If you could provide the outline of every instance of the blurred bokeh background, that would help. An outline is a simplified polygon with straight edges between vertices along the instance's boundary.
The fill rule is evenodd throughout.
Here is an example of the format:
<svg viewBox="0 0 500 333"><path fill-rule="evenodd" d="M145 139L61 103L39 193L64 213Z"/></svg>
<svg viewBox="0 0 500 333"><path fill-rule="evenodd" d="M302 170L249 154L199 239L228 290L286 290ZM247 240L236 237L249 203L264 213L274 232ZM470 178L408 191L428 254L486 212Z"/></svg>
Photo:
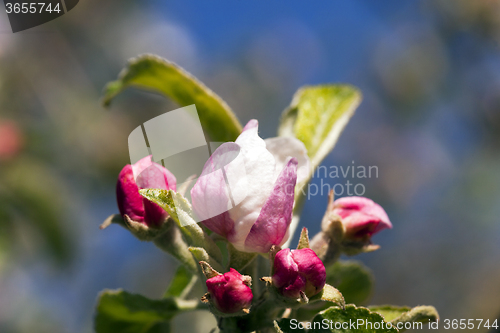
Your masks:
<svg viewBox="0 0 500 333"><path fill-rule="evenodd" d="M116 175L128 161L127 135L141 123L177 106L155 94L128 90L107 111L100 106L101 90L108 81L114 80L129 58L142 53L155 53L178 63L206 83L227 101L243 123L254 117L260 120L261 137L274 136L281 112L288 105L294 92L302 85L335 82L351 83L361 89L365 98L331 154L324 162L324 166L378 166L378 176L366 179L315 177L313 184L363 183L366 195L385 207L395 227L374 237L374 242L382 246L379 251L357 257L375 272L376 287L370 304L435 305L443 319L496 319L500 311L500 2L496 0L428 0L270 1L266 0L184 1L82 0L75 9L55 21L12 35L5 12L0 13L0 333L92 332L93 309L98 292L105 288L122 288L152 297L161 297L176 263L149 243L142 243L117 225L100 232L98 225L117 210L114 195ZM317 233L327 200L327 191L306 201L301 224ZM196 320L178 319L183 332L208 332L214 323L210 317L199 315Z"/></svg>

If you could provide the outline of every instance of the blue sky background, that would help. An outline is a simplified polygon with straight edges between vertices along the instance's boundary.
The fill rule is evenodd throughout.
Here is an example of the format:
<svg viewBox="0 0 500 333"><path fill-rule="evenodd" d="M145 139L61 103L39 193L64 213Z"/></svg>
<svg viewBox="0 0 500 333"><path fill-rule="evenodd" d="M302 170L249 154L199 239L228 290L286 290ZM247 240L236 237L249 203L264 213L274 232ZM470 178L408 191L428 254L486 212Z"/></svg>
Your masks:
<svg viewBox="0 0 500 333"><path fill-rule="evenodd" d="M0 212L13 212L2 224L0 279L0 332L91 332L93 308L99 290L121 288L159 298L168 283L175 263L152 245L140 242L118 226L99 232L98 225L109 215L117 212L114 189L117 173L128 162L127 135L140 123L175 107L172 103L149 93L126 91L107 112L98 103L104 83L114 80L128 58L143 53L156 53L180 64L227 100L243 124L253 118L259 119L262 138L275 136L280 114L300 86L335 82L350 83L360 88L365 98L323 166L378 166L378 179L313 179L313 183L344 184L346 180L365 185L366 194L385 208L395 228L375 236L374 242L381 245L381 250L357 257L375 272L376 287L370 304L435 305L443 318L496 318L500 312L499 294L500 138L500 7L488 0L391 1L348 0L286 1L235 0L229 1L108 1L86 0L65 16L39 27L12 35L4 14L0 14L0 121L13 120L25 136L22 150L10 160L1 160L0 195L25 184L28 192L54 198L56 211L69 259L62 265L46 250L50 241L40 236L39 215L23 216L24 197L0 203ZM325 209L327 192L307 200L301 224L316 234ZM176 324L192 331L209 332L210 317L199 315L195 320L179 319ZM28 174L46 180L48 184L29 181Z"/></svg>

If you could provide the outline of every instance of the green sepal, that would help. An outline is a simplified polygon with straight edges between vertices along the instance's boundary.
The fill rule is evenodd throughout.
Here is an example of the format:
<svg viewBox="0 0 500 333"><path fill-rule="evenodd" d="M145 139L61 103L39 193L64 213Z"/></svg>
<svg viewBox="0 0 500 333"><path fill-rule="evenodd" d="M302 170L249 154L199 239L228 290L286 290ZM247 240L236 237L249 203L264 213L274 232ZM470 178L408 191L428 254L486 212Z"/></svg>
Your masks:
<svg viewBox="0 0 500 333"><path fill-rule="evenodd" d="M252 309L243 310L233 313L224 313L218 310L215 306L210 303L207 303L208 305L209 310L214 316L224 318L236 317L240 317L247 316L251 310Z"/></svg>
<svg viewBox="0 0 500 333"><path fill-rule="evenodd" d="M104 90L103 105L108 106L113 98L128 87L135 87L150 90L161 93L175 101L181 106L196 105L202 126L212 140L218 142L235 141L242 130L242 126L228 105L217 95L192 75L172 62L153 55L145 54L129 60L127 66L120 74L118 80L108 83Z"/></svg>
<svg viewBox="0 0 500 333"><path fill-rule="evenodd" d="M335 198L334 197L334 192L332 189L329 194L328 200L328 204L323 218L321 223L321 227L322 231L330 237L335 243L340 243L344 237L345 233L345 227L340 216L332 212L335 208L334 203Z"/></svg>
<svg viewBox="0 0 500 333"><path fill-rule="evenodd" d="M162 226L156 227L149 227L143 223L138 222L134 221L127 215L122 216L118 214L115 214L108 217L100 226L101 230L106 228L112 224L116 224L120 225L130 231L137 238L142 241L153 241L157 237L163 233L171 227L165 222L160 225Z"/></svg>
<svg viewBox="0 0 500 333"><path fill-rule="evenodd" d="M307 228L304 227L301 232L297 248L298 249L310 248L309 241L308 231Z"/></svg>
<svg viewBox="0 0 500 333"><path fill-rule="evenodd" d="M262 281L266 281L266 285L269 295L270 301L274 303L274 307L279 308L297 308L305 304L301 298L297 298L297 299L286 297L280 294L278 289L272 285L271 278L261 278Z"/></svg>

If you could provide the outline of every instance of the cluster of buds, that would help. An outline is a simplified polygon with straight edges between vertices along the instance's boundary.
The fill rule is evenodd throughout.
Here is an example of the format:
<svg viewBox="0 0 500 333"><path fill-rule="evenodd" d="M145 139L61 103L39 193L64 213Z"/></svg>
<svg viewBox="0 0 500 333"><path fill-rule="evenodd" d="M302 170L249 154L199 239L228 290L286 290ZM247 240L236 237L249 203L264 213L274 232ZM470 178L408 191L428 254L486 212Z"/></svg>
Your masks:
<svg viewBox="0 0 500 333"><path fill-rule="evenodd" d="M288 307L299 306L302 304L310 302L311 298L331 301L343 306L343 299L340 293L334 288L326 284L326 270L324 264L316 254L309 246L309 239L307 229L303 228L297 248L294 251L287 248L283 249L275 246L270 252L270 258L272 270L272 276L261 278L262 281L265 281L277 299ZM339 297L336 299L326 299L319 294L326 289L334 290Z"/></svg>
<svg viewBox="0 0 500 333"><path fill-rule="evenodd" d="M258 122L252 119L244 128L241 134L235 142L222 144L212 155L205 165L203 172L191 190L192 210L205 227L213 232L212 237L208 236L197 223L186 227L172 222L178 213L169 213L143 193L142 189L159 189L169 192L176 191L176 178L169 170L151 160L151 156L146 157L134 164L125 166L119 174L116 190L118 206L120 213L111 217L103 224L103 228L113 222L122 224L141 240L150 240L176 257L194 273L198 270L195 261L199 263L206 280L207 292L201 301L209 303L212 312L221 317L245 315L249 313L254 297L251 287L251 277L239 273L229 261L227 272L222 274L214 270L224 270L221 252L213 240L214 236L225 239L236 254L253 259L257 253L268 253L270 257L271 276L262 278L266 283L275 307L293 307L319 299L334 302L343 307L343 297L336 289L326 283L326 272L325 265L336 260L341 253L353 254L375 250L378 246L371 244L371 235L392 226L384 210L370 199L359 197L350 197L334 200L331 192L327 210L322 223L322 231L312 239L310 247L307 229L303 229L297 249L279 248L288 240L294 202L295 184L304 182L310 174L307 152L303 144L297 139L280 137L264 140L258 136ZM216 172L219 165L224 165L227 153L236 149L244 163L245 175L241 179L241 169L230 165L224 166L224 174ZM238 180L237 184L229 192L226 187L227 179ZM241 198L236 206L232 198Z"/></svg>
<svg viewBox="0 0 500 333"><path fill-rule="evenodd" d="M299 306L312 300L324 300L331 301L343 306L344 302L342 295L334 288L326 284L326 270L324 264L308 246L309 241L306 228L303 228L298 248L294 250L284 249L273 246L269 253L272 270L272 277L264 277L260 279L266 283L271 295L267 301L272 307L277 308ZM237 270L230 268L229 272L222 274L216 271L207 263L202 261L200 265L206 278L207 293L202 297L202 301L210 304L213 313L223 317L248 314L252 303L253 296L251 288L251 277L240 274ZM324 297L321 292L328 288L329 294ZM335 295L331 296L334 289Z"/></svg>

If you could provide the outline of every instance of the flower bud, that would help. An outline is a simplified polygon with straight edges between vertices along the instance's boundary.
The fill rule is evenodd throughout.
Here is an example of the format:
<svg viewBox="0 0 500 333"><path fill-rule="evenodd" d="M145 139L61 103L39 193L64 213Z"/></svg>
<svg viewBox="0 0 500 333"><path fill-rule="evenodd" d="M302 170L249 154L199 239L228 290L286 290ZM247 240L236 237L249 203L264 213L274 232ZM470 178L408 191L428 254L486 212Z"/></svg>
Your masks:
<svg viewBox="0 0 500 333"><path fill-rule="evenodd" d="M229 272L212 277L207 279L206 283L208 291L208 299L213 306L219 311L226 314L236 313L242 311L247 312L251 305L253 297L252 291L250 287L251 283L251 278L248 276L244 276L234 269L232 267Z"/></svg>
<svg viewBox="0 0 500 333"><path fill-rule="evenodd" d="M350 197L345 197L335 200L332 206L332 213L341 217L345 232L344 239L358 240L369 239L372 235L384 229L389 229L393 227L386 213L382 207L368 198L352 196Z"/></svg>
<svg viewBox="0 0 500 333"><path fill-rule="evenodd" d="M303 298L303 294L308 297L313 296L321 291L325 285L326 279L326 271L323 263L318 257L313 250L306 248L294 250L287 249L280 250L276 255L274 261L272 281L273 285L277 288L281 295L290 298Z"/></svg>
<svg viewBox="0 0 500 333"><path fill-rule="evenodd" d="M140 189L148 188L169 189L176 190L176 180L172 173L162 166L152 161L151 156L147 156L136 163L132 165L126 165L121 171L119 175L116 190L117 200L120 213L123 217L142 224L147 227L157 227L161 226L168 216L168 213L159 206L142 197L139 193Z"/></svg>

